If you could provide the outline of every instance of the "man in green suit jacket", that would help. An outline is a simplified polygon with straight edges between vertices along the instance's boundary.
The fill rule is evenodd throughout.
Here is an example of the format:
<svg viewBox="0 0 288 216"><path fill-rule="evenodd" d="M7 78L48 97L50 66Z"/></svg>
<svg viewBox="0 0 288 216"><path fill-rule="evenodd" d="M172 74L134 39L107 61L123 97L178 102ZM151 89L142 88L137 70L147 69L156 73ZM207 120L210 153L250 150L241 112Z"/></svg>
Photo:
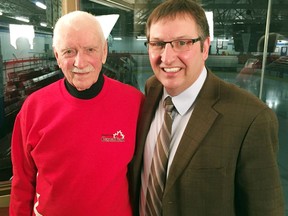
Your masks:
<svg viewBox="0 0 288 216"><path fill-rule="evenodd" d="M277 163L278 139L278 125L277 118L273 111L255 96L231 84L225 82L216 77L205 65L210 45L209 29L204 10L198 4L191 0L168 0L161 4L153 11L148 19L146 28L148 53L151 65L155 75L148 80L145 87L146 99L138 129L137 142L134 159L130 165L131 201L134 207L134 215L194 216L284 216L284 201ZM154 149L156 144L157 135L162 125L164 109L162 104L166 96L171 96L175 108L172 114L173 118L172 133L165 187L160 198L151 198L161 203L161 209L153 210L151 204L147 205L147 191Z"/></svg>

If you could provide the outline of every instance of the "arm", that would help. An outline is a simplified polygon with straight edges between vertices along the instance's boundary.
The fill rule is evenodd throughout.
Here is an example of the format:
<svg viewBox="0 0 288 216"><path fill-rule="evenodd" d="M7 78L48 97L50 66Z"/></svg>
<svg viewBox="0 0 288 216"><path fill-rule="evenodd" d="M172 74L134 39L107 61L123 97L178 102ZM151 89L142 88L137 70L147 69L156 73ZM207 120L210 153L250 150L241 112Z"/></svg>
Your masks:
<svg viewBox="0 0 288 216"><path fill-rule="evenodd" d="M21 113L17 117L14 126L12 137L12 142L11 149L13 169L12 187L11 191L10 208L10 216L25 216L32 215L32 210L35 196L35 192L36 178L37 171L30 154L30 147L26 141L26 132L27 128L25 124L26 123L21 117Z"/></svg>
<svg viewBox="0 0 288 216"><path fill-rule="evenodd" d="M237 215L246 216L258 215L265 216L284 216L284 201L277 162L278 140L278 123L276 115L269 109L265 109L256 116L248 129L238 160L236 175L236 183L235 194L236 200L235 205Z"/></svg>

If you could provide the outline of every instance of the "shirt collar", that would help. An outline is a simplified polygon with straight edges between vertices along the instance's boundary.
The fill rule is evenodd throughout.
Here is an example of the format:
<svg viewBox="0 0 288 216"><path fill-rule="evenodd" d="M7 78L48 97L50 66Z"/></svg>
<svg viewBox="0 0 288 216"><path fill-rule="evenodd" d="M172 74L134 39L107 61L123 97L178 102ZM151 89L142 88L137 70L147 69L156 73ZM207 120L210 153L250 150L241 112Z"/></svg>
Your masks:
<svg viewBox="0 0 288 216"><path fill-rule="evenodd" d="M207 75L207 69L204 67L202 71L196 81L189 87L181 93L179 95L172 97L172 101L177 111L181 116L185 114L194 103L206 79ZM166 88L164 88L162 101L163 100L169 95L165 89Z"/></svg>
<svg viewBox="0 0 288 216"><path fill-rule="evenodd" d="M104 77L102 71L101 71L98 77L98 80L88 89L81 91L79 91L66 80L68 79L65 79L64 84L65 82L65 86L68 92L73 96L80 99L91 99L97 96L100 92L101 91L104 84Z"/></svg>

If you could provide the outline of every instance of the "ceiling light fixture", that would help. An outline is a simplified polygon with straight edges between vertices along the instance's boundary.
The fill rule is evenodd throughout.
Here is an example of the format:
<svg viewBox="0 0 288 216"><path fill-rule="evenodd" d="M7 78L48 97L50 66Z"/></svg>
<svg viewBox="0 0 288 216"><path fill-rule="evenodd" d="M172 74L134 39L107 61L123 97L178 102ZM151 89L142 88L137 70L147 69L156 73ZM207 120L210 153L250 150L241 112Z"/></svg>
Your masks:
<svg viewBox="0 0 288 216"><path fill-rule="evenodd" d="M15 18L15 19L20 21L27 22L27 23L31 21L27 18L23 17L17 17L19 16L13 18Z"/></svg>
<svg viewBox="0 0 288 216"><path fill-rule="evenodd" d="M142 40L140 41L144 40L147 40L146 36L143 36L139 35L141 36L136 36L136 40Z"/></svg>
<svg viewBox="0 0 288 216"><path fill-rule="evenodd" d="M40 26L45 27L47 27L47 23L43 22L42 23L41 21Z"/></svg>
<svg viewBox="0 0 288 216"><path fill-rule="evenodd" d="M41 2L38 1L34 4L37 4L35 5L42 9L46 10L47 6Z"/></svg>

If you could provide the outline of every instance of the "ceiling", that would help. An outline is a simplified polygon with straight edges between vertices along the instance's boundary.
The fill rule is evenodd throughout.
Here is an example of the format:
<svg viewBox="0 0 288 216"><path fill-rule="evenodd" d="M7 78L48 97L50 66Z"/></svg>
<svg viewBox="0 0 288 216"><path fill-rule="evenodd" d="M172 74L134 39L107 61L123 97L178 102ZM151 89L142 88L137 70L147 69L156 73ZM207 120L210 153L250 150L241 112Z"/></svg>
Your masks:
<svg viewBox="0 0 288 216"><path fill-rule="evenodd" d="M38 8L32 1L26 0L7 0L3 1L4 0L0 1L0 10L3 14L0 18L0 22L2 25L4 24L13 17L17 15L18 16L29 17L32 24L37 23L40 21L46 21L46 17L45 10ZM17 20L13 22L18 22Z"/></svg>
<svg viewBox="0 0 288 216"><path fill-rule="evenodd" d="M266 19L268 3L268 0L199 0L206 11L212 11L214 15L214 35L219 36L230 37L238 31L246 32L257 31L265 32ZM80 0L80 9L87 11L95 15L112 14L120 14L120 17L112 31L112 36L132 36L143 35L146 19L155 6L159 4L162 0L147 0L147 4L142 0ZM41 9L34 5L34 0L0 0L0 10L3 14L0 18L0 23L2 26L13 22L17 23L21 22L11 18L15 15L29 17L31 23L37 26L39 22L46 22L51 26L46 29L48 32L56 19L55 10L57 13L55 2L61 5L59 0L46 0L47 10ZM270 30L283 33L282 34L288 35L288 0L271 0L272 4Z"/></svg>

